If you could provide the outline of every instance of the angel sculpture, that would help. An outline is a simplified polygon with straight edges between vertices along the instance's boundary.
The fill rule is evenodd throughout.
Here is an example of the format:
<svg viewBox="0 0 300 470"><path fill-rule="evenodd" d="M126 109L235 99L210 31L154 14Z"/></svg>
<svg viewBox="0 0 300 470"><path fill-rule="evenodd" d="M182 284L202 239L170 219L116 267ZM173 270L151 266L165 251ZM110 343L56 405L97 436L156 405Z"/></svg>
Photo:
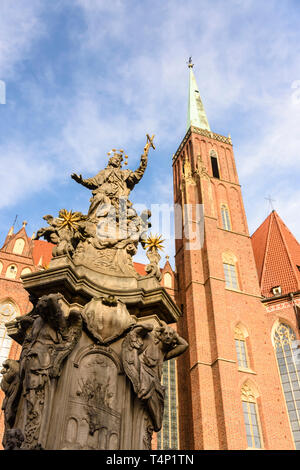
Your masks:
<svg viewBox="0 0 300 470"><path fill-rule="evenodd" d="M72 255L76 247L80 240L80 235L78 232L78 226L87 218L80 212L76 212L68 211L62 208L59 212L58 217L54 217L50 214L43 217L49 225L38 230L35 238L38 239L43 237L49 242L55 245L52 253L54 257L66 254Z"/></svg>

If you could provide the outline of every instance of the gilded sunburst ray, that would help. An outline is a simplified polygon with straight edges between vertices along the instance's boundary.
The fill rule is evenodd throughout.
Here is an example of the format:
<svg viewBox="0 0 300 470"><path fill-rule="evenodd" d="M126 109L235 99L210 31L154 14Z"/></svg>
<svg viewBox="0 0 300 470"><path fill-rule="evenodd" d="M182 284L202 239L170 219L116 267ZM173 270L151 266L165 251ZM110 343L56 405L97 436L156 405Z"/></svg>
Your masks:
<svg viewBox="0 0 300 470"><path fill-rule="evenodd" d="M164 239L162 239L162 236L157 234L153 236L152 232L149 237L147 239L145 243L145 247L148 251L152 251L154 249L163 251L164 246L163 245Z"/></svg>
<svg viewBox="0 0 300 470"><path fill-rule="evenodd" d="M80 220L80 214L77 213L79 212L72 212L72 210L69 211L65 209L63 209L59 211L58 224L59 228L68 227L66 228L72 229L70 228L76 229Z"/></svg>

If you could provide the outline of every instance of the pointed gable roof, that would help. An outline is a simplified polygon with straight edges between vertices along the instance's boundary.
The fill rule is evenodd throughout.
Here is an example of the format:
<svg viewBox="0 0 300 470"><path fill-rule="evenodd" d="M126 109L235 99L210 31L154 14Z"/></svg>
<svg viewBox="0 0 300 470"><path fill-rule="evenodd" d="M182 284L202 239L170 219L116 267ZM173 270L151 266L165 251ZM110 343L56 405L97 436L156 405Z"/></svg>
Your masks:
<svg viewBox="0 0 300 470"><path fill-rule="evenodd" d="M271 213L254 233L251 238L257 269L262 295L269 297L273 296L271 289L277 286L281 286L282 294L298 291L300 288L300 272L298 268L300 265L300 246L298 242L286 226L274 209Z"/></svg>
<svg viewBox="0 0 300 470"><path fill-rule="evenodd" d="M11 228L0 251L17 255L21 253L14 253L14 248L15 244L18 239L23 239L24 241L24 247L21 254L24 256L31 258L32 254L32 243L30 238L28 238L25 227L25 225L23 225L21 229L16 233L13 233L13 231Z"/></svg>

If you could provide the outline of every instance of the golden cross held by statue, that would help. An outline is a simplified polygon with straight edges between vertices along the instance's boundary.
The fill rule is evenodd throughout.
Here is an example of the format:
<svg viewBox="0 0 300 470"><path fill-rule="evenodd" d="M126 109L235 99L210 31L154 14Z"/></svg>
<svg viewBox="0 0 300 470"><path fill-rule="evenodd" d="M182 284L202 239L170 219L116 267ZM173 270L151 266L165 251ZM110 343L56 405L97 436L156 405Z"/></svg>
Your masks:
<svg viewBox="0 0 300 470"><path fill-rule="evenodd" d="M147 138L147 143L149 142L151 147L154 149L155 149L155 147L153 143L154 135L152 135L151 139L148 133L146 136Z"/></svg>

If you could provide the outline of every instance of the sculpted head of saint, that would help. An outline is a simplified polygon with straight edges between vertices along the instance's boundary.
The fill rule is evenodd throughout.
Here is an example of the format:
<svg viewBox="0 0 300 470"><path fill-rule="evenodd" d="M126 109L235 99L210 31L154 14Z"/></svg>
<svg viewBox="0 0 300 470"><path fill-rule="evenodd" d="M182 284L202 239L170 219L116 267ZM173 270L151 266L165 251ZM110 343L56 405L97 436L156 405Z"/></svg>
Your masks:
<svg viewBox="0 0 300 470"><path fill-rule="evenodd" d="M122 165L123 158L122 154L115 152L113 156L111 157L110 158L108 164L109 167L119 168L120 169Z"/></svg>

